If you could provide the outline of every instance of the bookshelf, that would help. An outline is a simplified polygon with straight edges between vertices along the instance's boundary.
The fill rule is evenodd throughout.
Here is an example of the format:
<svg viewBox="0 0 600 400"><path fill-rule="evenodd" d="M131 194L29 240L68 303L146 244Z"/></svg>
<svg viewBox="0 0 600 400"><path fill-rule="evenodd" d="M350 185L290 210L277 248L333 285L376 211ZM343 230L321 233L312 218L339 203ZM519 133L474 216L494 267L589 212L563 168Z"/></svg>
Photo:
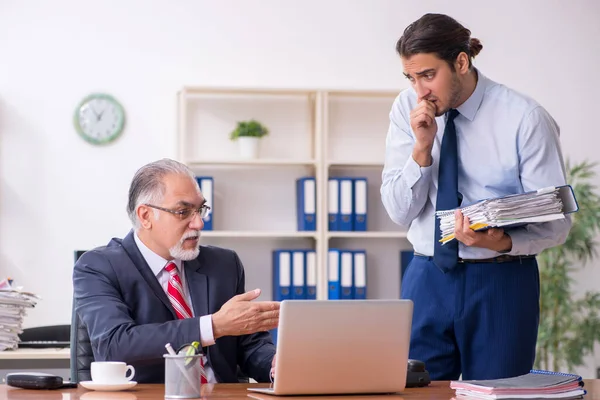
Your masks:
<svg viewBox="0 0 600 400"><path fill-rule="evenodd" d="M200 176L212 176L214 180L213 230L202 232L202 243L234 249L239 255L246 270L246 286L248 290L258 287L262 289L261 300L272 299L272 250L277 249L315 249L317 258L317 299L327 299L327 252L330 247L367 250L367 298L398 298L400 291L400 251L410 249L405 232L390 220L381 202L379 194L390 108L399 91L358 91L183 87L178 94L178 158ZM328 231L327 198L328 178L337 177L366 177L368 181L368 230L364 232ZM315 231L296 231L296 178L314 175L316 182L317 227ZM237 121L255 119L269 128L269 135L261 139L259 159L240 159L235 142L228 139Z"/></svg>

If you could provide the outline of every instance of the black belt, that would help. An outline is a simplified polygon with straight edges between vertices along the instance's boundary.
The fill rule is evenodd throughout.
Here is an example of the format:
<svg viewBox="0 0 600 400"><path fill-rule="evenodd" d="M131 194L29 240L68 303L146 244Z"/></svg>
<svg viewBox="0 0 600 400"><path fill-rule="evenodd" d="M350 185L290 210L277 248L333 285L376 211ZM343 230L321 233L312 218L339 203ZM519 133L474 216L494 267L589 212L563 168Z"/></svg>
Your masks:
<svg viewBox="0 0 600 400"><path fill-rule="evenodd" d="M537 255L515 255L517 256L509 255L502 255L497 257L482 259L467 259L459 258L457 263L499 263L516 262L520 262L527 259L534 259ZM433 260L433 256L428 256L415 252L415 256L425 257L429 260Z"/></svg>

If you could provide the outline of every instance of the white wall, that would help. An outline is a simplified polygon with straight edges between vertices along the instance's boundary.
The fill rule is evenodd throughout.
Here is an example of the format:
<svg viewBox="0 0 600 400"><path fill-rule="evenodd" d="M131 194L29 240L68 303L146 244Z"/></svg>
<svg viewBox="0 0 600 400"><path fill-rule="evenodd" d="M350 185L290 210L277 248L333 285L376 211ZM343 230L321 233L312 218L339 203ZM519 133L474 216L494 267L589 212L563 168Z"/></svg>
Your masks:
<svg viewBox="0 0 600 400"><path fill-rule="evenodd" d="M166 156L175 157L175 93L183 84L241 86L401 89L407 86L394 47L405 26L426 12L449 13L470 28L485 45L475 64L489 77L528 94L540 101L561 124L564 152L570 159L597 161L598 133L593 117L598 108L599 74L600 1L518 0L486 1L314 0L127 1L113 0L92 3L73 0L34 1L0 0L0 277L10 276L27 289L42 295L44 299L27 317L27 326L70 322L72 251L106 244L112 236L122 237L130 227L124 210L128 185L133 172L145 162ZM73 110L82 97L94 91L110 92L122 102L128 115L125 135L111 146L99 148L88 145L77 136L72 125ZM596 264L582 273L577 286L583 290L598 285L600 270ZM591 377L600 359L578 372Z"/></svg>

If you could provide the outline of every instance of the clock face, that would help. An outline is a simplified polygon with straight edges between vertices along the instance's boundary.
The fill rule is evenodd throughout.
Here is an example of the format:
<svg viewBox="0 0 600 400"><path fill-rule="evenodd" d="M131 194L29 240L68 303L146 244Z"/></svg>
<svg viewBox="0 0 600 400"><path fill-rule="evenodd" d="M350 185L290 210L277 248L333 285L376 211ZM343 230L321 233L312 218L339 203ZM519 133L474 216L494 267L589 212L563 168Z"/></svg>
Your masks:
<svg viewBox="0 0 600 400"><path fill-rule="evenodd" d="M75 112L74 121L75 127L78 133L87 141L94 144L105 144L110 142L119 137L123 130L125 119L125 115L123 107L111 96L104 94L92 94L84 99L78 106Z"/></svg>

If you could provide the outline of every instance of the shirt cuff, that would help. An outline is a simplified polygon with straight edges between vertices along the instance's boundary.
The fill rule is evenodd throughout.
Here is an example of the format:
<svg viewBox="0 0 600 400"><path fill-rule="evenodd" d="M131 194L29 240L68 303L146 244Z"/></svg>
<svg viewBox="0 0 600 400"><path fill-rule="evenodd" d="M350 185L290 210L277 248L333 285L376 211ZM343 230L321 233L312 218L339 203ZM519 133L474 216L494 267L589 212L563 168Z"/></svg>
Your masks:
<svg viewBox="0 0 600 400"><path fill-rule="evenodd" d="M215 344L212 323L212 314L200 317L199 321L200 325L200 338L202 347L210 346Z"/></svg>
<svg viewBox="0 0 600 400"><path fill-rule="evenodd" d="M405 174L408 187L412 189L413 186L422 178L427 178L431 173L432 165L425 167L421 167L414 159L411 155L407 161L403 173Z"/></svg>
<svg viewBox="0 0 600 400"><path fill-rule="evenodd" d="M510 236L512 243L512 247L510 251L506 252L500 252L500 254L517 255L530 255L529 251L528 244L527 232L520 228L516 228L509 231L505 231L506 234Z"/></svg>

